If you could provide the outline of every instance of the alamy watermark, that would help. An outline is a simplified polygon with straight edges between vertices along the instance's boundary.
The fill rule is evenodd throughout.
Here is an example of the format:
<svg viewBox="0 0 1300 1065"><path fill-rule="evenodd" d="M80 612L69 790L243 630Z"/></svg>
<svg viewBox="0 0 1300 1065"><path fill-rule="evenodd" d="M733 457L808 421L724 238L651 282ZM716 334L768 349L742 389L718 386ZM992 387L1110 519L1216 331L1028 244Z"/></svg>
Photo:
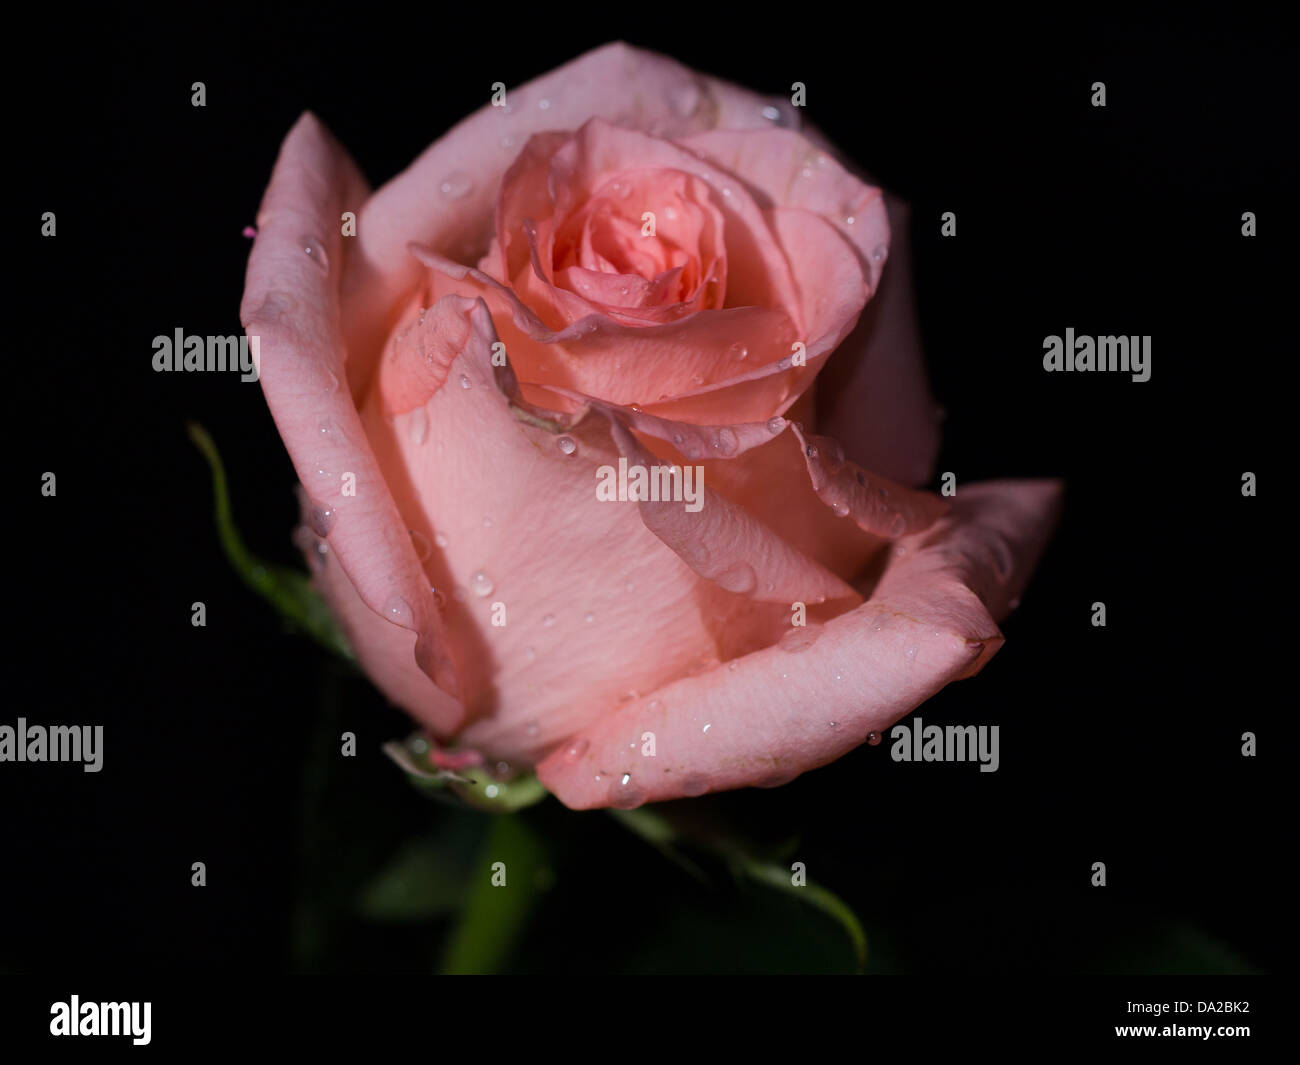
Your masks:
<svg viewBox="0 0 1300 1065"><path fill-rule="evenodd" d="M956 762L979 761L981 773L996 772L1000 764L999 747L999 726L973 725L924 726L918 715L909 722L895 725L890 734L894 742L890 757L897 762Z"/></svg>
<svg viewBox="0 0 1300 1065"><path fill-rule="evenodd" d="M626 457L620 457L617 468L604 464L597 469L596 497L598 501L641 502L671 501L684 503L686 511L696 513L702 509L704 502L704 468L700 466L657 465L653 466L629 465Z"/></svg>
<svg viewBox="0 0 1300 1065"><path fill-rule="evenodd" d="M260 336L213 336L185 335L183 330L177 327L173 336L158 335L153 340L154 355L152 361L153 369L158 372L214 372L239 371L241 382L258 381L260 369Z"/></svg>
<svg viewBox="0 0 1300 1065"><path fill-rule="evenodd" d="M18 717L16 726L0 725L0 762L83 762L83 772L98 772L103 766L103 726L55 726L28 725L25 717Z"/></svg>
<svg viewBox="0 0 1300 1065"><path fill-rule="evenodd" d="M1048 372L1086 372L1093 371L1130 373L1134 382L1147 382L1151 375L1151 336L1076 336L1072 328L1067 328L1064 336L1050 335L1044 338L1043 369Z"/></svg>

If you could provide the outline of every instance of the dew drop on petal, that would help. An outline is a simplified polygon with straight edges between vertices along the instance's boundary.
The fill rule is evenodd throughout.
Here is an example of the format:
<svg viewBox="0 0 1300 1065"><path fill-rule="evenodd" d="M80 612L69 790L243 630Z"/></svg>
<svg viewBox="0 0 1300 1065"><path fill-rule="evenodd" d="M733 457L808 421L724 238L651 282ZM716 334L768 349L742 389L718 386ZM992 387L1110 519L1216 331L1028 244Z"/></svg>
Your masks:
<svg viewBox="0 0 1300 1065"><path fill-rule="evenodd" d="M445 548L448 544L448 539L445 534L441 532L435 533L434 542L440 548Z"/></svg>
<svg viewBox="0 0 1300 1065"><path fill-rule="evenodd" d="M384 607L384 616L395 623L404 627L408 627L412 624L414 615L410 605L405 599L399 596L393 596L386 601Z"/></svg>
<svg viewBox="0 0 1300 1065"><path fill-rule="evenodd" d="M426 561L431 555L431 548L428 539L421 533L417 530L412 529L408 531L417 556L421 562Z"/></svg>
<svg viewBox="0 0 1300 1065"><path fill-rule="evenodd" d="M716 579L718 584L726 590L734 593L743 594L751 592L756 584L756 575L754 569L747 562L738 562L727 568Z"/></svg>
<svg viewBox="0 0 1300 1065"><path fill-rule="evenodd" d="M328 259L321 242L316 238L308 236L299 239L305 254L323 271L328 272Z"/></svg>
<svg viewBox="0 0 1300 1065"><path fill-rule="evenodd" d="M416 446L422 445L427 438L429 424L427 412L424 407L419 407L412 411L408 426L408 432L411 443Z"/></svg>
<svg viewBox="0 0 1300 1065"><path fill-rule="evenodd" d="M553 614L548 614L543 617L542 622L543 626L550 627L554 625L556 620Z"/></svg>
<svg viewBox="0 0 1300 1065"><path fill-rule="evenodd" d="M589 748L589 741L585 739L580 739L569 745L564 752L563 759L566 763L571 765L576 763Z"/></svg>
<svg viewBox="0 0 1300 1065"><path fill-rule="evenodd" d="M444 177L439 186L439 191L444 198L450 200L458 200L467 195L473 189L473 183L469 176L461 171L453 171Z"/></svg>
<svg viewBox="0 0 1300 1065"><path fill-rule="evenodd" d="M868 733L867 739L868 745L877 746L881 743L882 738L880 733L876 731L872 731Z"/></svg>
<svg viewBox="0 0 1300 1065"><path fill-rule="evenodd" d="M475 594L480 597L484 597L492 593L495 586L493 581L482 569L473 574L471 581L471 585Z"/></svg>
<svg viewBox="0 0 1300 1065"><path fill-rule="evenodd" d="M321 504L317 504L312 507L309 513L309 523L316 534L321 537L326 537L332 529L336 515L334 508Z"/></svg>
<svg viewBox="0 0 1300 1065"><path fill-rule="evenodd" d="M564 455L573 455L577 449L577 445L571 436L560 436L557 441L557 447Z"/></svg>
<svg viewBox="0 0 1300 1065"><path fill-rule="evenodd" d="M464 374L460 374L459 381L462 388L467 390L472 388L472 384L468 376Z"/></svg>
<svg viewBox="0 0 1300 1065"><path fill-rule="evenodd" d="M811 647L817 640L821 633L821 625L815 625L797 626L793 627L783 634L777 642L778 647L784 651L791 653L801 653Z"/></svg>

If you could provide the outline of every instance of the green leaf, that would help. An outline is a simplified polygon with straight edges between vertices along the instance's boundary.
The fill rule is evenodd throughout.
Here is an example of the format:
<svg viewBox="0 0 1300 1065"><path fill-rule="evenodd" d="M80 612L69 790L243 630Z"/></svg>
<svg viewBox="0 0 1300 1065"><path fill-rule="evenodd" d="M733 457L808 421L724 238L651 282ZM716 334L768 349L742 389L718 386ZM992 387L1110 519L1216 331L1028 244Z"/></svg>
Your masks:
<svg viewBox="0 0 1300 1065"><path fill-rule="evenodd" d="M852 943L859 973L865 969L867 954L867 942L864 929L853 910L833 892L810 881L799 887L792 882L791 871L779 865L753 860L743 856L735 856L735 866L738 871L756 882L790 895L819 910L840 925Z"/></svg>
<svg viewBox="0 0 1300 1065"><path fill-rule="evenodd" d="M851 942L859 973L866 967L867 943L864 929L852 908L830 890L810 882L798 887L793 882L788 868L755 855L751 844L734 835L729 835L710 825L706 832L685 836L673 822L655 810L642 807L634 810L609 810L610 814L619 822L654 846L667 857L701 879L705 877L697 866L681 853L679 844L689 843L722 859L736 875L785 893L818 910L838 924Z"/></svg>
<svg viewBox="0 0 1300 1065"><path fill-rule="evenodd" d="M414 841L405 847L364 891L357 906L360 914L370 920L390 922L420 921L452 911L459 902L463 886L461 878L448 862L424 841Z"/></svg>
<svg viewBox="0 0 1300 1065"><path fill-rule="evenodd" d="M197 423L189 422L187 426L188 435L208 463L212 478L215 518L219 542L230 564L246 585L270 603L285 619L311 636L327 649L349 661L355 660L352 651L328 608L306 574L262 561L247 550L234 523L224 467L215 444L207 432Z"/></svg>

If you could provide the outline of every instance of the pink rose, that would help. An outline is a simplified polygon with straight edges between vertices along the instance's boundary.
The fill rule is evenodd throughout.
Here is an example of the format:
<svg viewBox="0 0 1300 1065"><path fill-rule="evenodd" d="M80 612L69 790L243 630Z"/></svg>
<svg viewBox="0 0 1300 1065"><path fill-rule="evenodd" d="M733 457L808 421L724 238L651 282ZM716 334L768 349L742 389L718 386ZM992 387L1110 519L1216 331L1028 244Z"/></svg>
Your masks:
<svg viewBox="0 0 1300 1065"><path fill-rule="evenodd" d="M372 194L353 162L311 114L287 136L262 205L241 312L247 333L260 337L261 384L306 494L315 576L374 683L424 725L448 755L535 766L543 783L570 807L622 806L744 786L777 784L843 755L949 683L977 672L1003 642L997 623L1020 593L1052 527L1058 492L1054 482L963 483L952 501L915 488L930 479L939 438L912 317L901 210L790 125L789 109L655 55L611 44L533 82L458 124L400 175ZM626 478L657 477L667 499L600 499L623 459ZM355 235L342 236L344 212L355 212Z"/></svg>

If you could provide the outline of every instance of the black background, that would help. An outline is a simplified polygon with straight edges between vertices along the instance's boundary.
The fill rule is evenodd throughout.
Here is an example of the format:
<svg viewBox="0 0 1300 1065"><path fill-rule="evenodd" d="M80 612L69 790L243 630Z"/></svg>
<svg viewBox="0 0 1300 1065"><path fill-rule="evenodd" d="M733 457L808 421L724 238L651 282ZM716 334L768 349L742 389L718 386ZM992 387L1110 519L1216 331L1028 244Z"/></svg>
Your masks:
<svg viewBox="0 0 1300 1065"><path fill-rule="evenodd" d="M1291 472L1281 440L1294 415L1282 368L1293 360L1294 58L1268 26L951 21L937 15L905 22L799 5L799 25L754 12L649 14L617 22L549 10L539 21L484 5L478 13L220 9L184 21L46 16L11 38L7 120L12 321L18 335L5 360L7 704L2 719L105 725L105 770L86 775L75 765L0 765L0 966L12 971L113 967L291 968L295 899L345 888L443 811L414 795L377 749L408 725L362 679L341 677L233 577L215 542L207 470L184 436L187 418L206 425L223 451L243 536L263 556L295 564L293 471L257 388L210 375L155 375L150 341L158 333L235 334L251 224L280 140L304 108L321 116L377 186L488 96L492 81L517 85L608 39L622 38L767 93L808 84L807 119L913 205L918 297L935 395L948 412L940 467L966 481L997 476L1062 476L1069 492L1063 523L988 669L924 705L926 722L1000 723L1002 769L891 763L886 742L781 787L711 799L718 811L765 838L800 837L798 857L864 917L875 969L934 972L1166 970L1227 956L1266 972L1283 963L1284 855L1295 843L1280 807L1289 748L1292 557L1280 510ZM799 970L813 965L798 950L767 954L734 896L699 888L600 814L571 815L551 803L531 816L554 841L559 878L511 962L521 970ZM1065 330L1153 335L1152 380L1042 373L1042 337ZM314 727L328 711L361 741L324 830L303 838L304 772ZM433 947L410 932L351 923L315 968L425 970ZM939 239L938 215L957 212L958 239ZM319 874L325 858L349 848L345 873ZM190 888L190 863L207 862L209 887ZM1109 887L1089 887L1092 862L1107 862ZM38 235L44 210L57 212L58 238ZM1259 734L1258 758L1239 755L1244 730ZM192 601L207 602L208 627L190 626ZM1244 470L1258 474L1259 498L1240 495ZM58 497L39 496L45 470L58 473ZM1094 80L1107 83L1108 107L1089 106ZM207 83L207 108L191 107L191 82ZM1093 601L1107 603L1108 627L1090 626ZM1254 240L1239 233L1245 210L1260 219Z"/></svg>

